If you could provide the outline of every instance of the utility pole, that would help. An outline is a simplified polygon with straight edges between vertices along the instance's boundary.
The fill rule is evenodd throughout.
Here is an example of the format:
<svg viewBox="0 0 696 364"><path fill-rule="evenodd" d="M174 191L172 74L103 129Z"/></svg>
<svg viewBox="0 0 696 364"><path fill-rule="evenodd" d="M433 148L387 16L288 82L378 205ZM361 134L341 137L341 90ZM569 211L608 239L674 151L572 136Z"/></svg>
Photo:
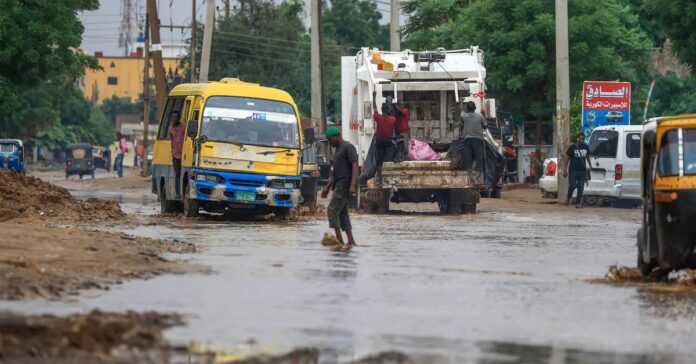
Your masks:
<svg viewBox="0 0 696 364"><path fill-rule="evenodd" d="M212 40L212 33L214 25L215 1L211 0L207 0L206 20L205 22L204 35L202 49L200 72L199 82L207 82L208 80L210 57L211 48Z"/></svg>
<svg viewBox="0 0 696 364"><path fill-rule="evenodd" d="M326 118L324 112L323 71L322 52L323 48L322 29L322 0L312 0L311 3L311 114L312 124L314 128L323 132L327 129Z"/></svg>
<svg viewBox="0 0 696 364"><path fill-rule="evenodd" d="M196 83L196 53L197 41L196 37L197 33L196 7L196 0L192 0L192 14L191 37L191 52L190 71L191 83Z"/></svg>
<svg viewBox="0 0 696 364"><path fill-rule="evenodd" d="M560 171L566 171L568 166L568 158L565 152L569 146L570 142L570 127L569 123L570 119L569 62L568 39L568 0L555 0L556 49L556 106L557 132L556 136L557 140L557 155L561 169ZM567 203L568 178L563 176L563 172L557 173L558 185L558 201L563 204Z"/></svg>
<svg viewBox="0 0 696 364"><path fill-rule="evenodd" d="M160 25L156 5L156 0L148 0L147 7L148 20L150 28L150 33L152 41L150 52L153 63L155 78L156 95L158 112L158 120L160 117L164 110L167 96L165 82L166 84L165 73L162 60L162 49L160 37Z"/></svg>
<svg viewBox="0 0 696 364"><path fill-rule="evenodd" d="M400 51L400 13L399 0L391 0L390 13L390 50L396 52Z"/></svg>
<svg viewBox="0 0 696 364"><path fill-rule="evenodd" d="M150 86L149 79L150 69L149 64L150 60L149 53L150 48L149 45L149 30L148 26L149 20L146 16L146 20L144 32L144 59L143 82L143 133L144 131L143 142L144 152L142 158L142 167L141 176L145 177L149 176L149 172L147 156L148 144L148 133L150 106Z"/></svg>

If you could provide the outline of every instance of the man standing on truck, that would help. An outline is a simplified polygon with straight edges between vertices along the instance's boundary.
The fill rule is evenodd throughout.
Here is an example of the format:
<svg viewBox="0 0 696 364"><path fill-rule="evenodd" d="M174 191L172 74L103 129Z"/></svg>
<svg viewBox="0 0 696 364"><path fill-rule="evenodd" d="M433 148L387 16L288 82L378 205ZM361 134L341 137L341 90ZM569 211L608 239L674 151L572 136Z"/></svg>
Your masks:
<svg viewBox="0 0 696 364"><path fill-rule="evenodd" d="M397 134L397 156L399 161L408 159L407 143L409 139L409 131L410 111L407 106L403 101L399 101L398 106L400 113L396 128Z"/></svg>
<svg viewBox="0 0 696 364"><path fill-rule="evenodd" d="M352 232L352 227L348 211L348 202L350 197L356 195L357 191L358 165L358 159L356 148L350 143L342 139L339 129L335 127L329 127L325 134L330 145L335 148L332 163L332 171L328 182L321 194L322 198L326 198L330 190L334 190L327 211L329 226L335 230L336 237L342 245L344 242L341 231L345 231L348 239L348 246L354 246L356 245Z"/></svg>
<svg viewBox="0 0 696 364"><path fill-rule="evenodd" d="M391 98L387 98L386 102L382 104L382 114L377 112L376 97L376 91L373 91L372 95L373 107L373 119L375 122L375 132L377 156L378 156L377 181L381 186L381 169L382 163L386 160L393 160L395 147L394 133L397 120L395 116L394 106L391 102Z"/></svg>
<svg viewBox="0 0 696 364"><path fill-rule="evenodd" d="M485 119L482 114L476 112L476 104L472 101L466 102L466 110L461 112L462 126L460 135L464 137L463 144L463 159L464 167L467 171L470 186L474 186L474 180L472 172L473 164L475 161L477 170L481 170L483 167L485 144L484 137L484 132L487 128L487 124Z"/></svg>
<svg viewBox="0 0 696 364"><path fill-rule="evenodd" d="M569 158L569 160L563 173L563 177L568 177L568 206L570 206L574 190L577 188L577 195L575 204L577 208L582 208L582 201L585 184L587 180L587 164L591 169L590 151L588 145L584 143L585 138L585 134L581 132L577 136L575 144L570 145L566 153Z"/></svg>
<svg viewBox="0 0 696 364"><path fill-rule="evenodd" d="M185 126L180 121L180 113L177 111L172 111L170 115L170 127L168 131L171 139L172 158L173 166L175 173L175 189L176 199L181 199L180 189L181 167L181 162L183 145L185 134Z"/></svg>

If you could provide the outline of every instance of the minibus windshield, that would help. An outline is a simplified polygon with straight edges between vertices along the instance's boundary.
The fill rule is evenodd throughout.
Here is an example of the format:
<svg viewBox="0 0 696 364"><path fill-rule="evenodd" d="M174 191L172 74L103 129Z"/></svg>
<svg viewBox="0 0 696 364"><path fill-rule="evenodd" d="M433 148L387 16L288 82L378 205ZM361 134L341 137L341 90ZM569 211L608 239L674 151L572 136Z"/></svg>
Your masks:
<svg viewBox="0 0 696 364"><path fill-rule="evenodd" d="M201 135L205 135L207 140L221 142L300 149L299 135L299 129L294 109L290 104L277 101L240 97L222 96L214 96L207 99L203 113L203 118L201 128Z"/></svg>

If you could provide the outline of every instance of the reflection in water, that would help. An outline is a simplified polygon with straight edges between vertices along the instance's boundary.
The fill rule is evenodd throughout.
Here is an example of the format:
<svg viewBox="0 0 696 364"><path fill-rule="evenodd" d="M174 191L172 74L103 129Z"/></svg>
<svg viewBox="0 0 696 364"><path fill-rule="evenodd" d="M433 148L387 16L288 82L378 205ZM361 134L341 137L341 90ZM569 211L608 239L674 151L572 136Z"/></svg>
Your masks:
<svg viewBox="0 0 696 364"><path fill-rule="evenodd" d="M483 214L463 218L420 215L379 216L359 215L354 217L356 239L365 245L349 250L330 250L319 243L327 227L324 220L297 222L271 220L225 221L218 217L193 222L180 219L152 218L153 225L145 224L132 229L131 234L190 241L201 247L200 253L184 256L193 263L209 267L215 274L164 275L151 280L126 282L94 297L83 297L76 303L51 303L50 308L42 302L0 303L0 309L37 312L99 309L120 311L130 309L181 313L187 317L187 326L166 331L166 337L174 343L203 342L222 349L236 347L253 339L259 346L272 347L277 354L301 347L319 348L326 363L347 362L374 353L393 350L408 354L416 362L441 363L634 363L653 362L676 363L696 352L693 335L694 297L659 295L630 288L588 284L585 279L601 276L611 264L635 264L635 223L608 221L572 209L572 216L558 216L558 212ZM648 354L653 353L676 353L674 357Z"/></svg>
<svg viewBox="0 0 696 364"><path fill-rule="evenodd" d="M647 316L655 316L670 319L696 321L696 293L692 287L682 287L683 291L660 291L644 288L639 288L637 297L640 301L640 307L642 312ZM679 286L673 286L672 289L679 289Z"/></svg>

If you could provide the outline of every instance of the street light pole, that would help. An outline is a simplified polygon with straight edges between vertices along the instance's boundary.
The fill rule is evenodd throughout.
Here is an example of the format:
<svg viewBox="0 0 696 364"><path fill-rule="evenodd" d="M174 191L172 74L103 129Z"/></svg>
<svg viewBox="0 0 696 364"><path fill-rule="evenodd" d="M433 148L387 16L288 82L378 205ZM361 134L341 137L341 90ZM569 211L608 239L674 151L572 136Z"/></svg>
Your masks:
<svg viewBox="0 0 696 364"><path fill-rule="evenodd" d="M563 176L563 171L567 170L568 164L568 158L566 155L566 151L570 144L570 102L569 79L568 24L568 0L555 0L556 50L556 114L557 126L556 130L557 146L557 156L559 169L557 173L558 189L558 201L563 204L567 203L568 197L566 192L568 189L568 178Z"/></svg>

